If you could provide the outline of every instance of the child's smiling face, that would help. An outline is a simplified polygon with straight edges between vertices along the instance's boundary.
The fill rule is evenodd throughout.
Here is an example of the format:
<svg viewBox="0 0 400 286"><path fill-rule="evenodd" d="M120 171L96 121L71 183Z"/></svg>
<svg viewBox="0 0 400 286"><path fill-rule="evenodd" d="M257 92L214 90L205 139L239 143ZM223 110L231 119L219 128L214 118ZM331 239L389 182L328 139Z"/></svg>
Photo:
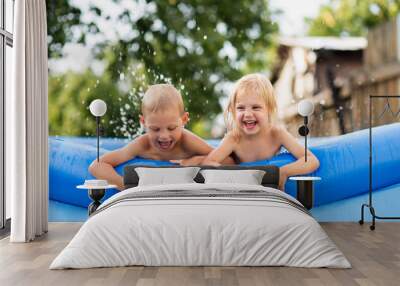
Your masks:
<svg viewBox="0 0 400 286"><path fill-rule="evenodd" d="M145 128L150 140L150 144L156 149L163 152L170 151L174 148L176 144L181 138L183 129L188 120L188 114L186 111L182 116L178 109L172 107L164 110L153 112L147 112L145 116L143 114L140 118L141 123L143 124Z"/></svg>
<svg viewBox="0 0 400 286"><path fill-rule="evenodd" d="M255 93L251 93L240 91L237 94L235 108L235 119L237 126L244 134L249 135L254 135L260 132L260 131L268 122L268 116L266 107L265 102L261 96Z"/></svg>

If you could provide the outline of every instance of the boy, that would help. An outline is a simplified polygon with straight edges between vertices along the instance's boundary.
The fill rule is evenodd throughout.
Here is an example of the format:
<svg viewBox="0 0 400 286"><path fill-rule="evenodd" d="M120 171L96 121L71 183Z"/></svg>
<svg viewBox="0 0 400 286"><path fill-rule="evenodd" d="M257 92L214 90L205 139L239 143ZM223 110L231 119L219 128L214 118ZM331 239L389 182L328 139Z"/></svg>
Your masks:
<svg viewBox="0 0 400 286"><path fill-rule="evenodd" d="M146 134L140 136L122 148L108 153L100 157L99 162L96 160L92 162L89 168L89 172L98 179L105 179L111 184L117 185L119 190L123 190L123 179L114 169L114 167L137 156L149 159L178 162L182 165L196 165L201 163L208 153L212 151L212 147L199 137L184 128L185 124L189 121L189 113L184 111L183 101L181 95L176 88L169 84L157 84L149 87L144 96L142 102L140 120L141 124L145 127ZM227 162L232 163L229 159Z"/></svg>

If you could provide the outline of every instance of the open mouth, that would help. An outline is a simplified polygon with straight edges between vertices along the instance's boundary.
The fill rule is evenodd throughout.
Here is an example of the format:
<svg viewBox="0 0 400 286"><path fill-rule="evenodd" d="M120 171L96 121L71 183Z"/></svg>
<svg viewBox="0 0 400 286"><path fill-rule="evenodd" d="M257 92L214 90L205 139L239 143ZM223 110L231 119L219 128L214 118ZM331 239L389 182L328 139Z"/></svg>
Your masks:
<svg viewBox="0 0 400 286"><path fill-rule="evenodd" d="M243 124L246 129L251 130L255 128L257 124L257 121L253 120L245 120L247 121L243 121Z"/></svg>
<svg viewBox="0 0 400 286"><path fill-rule="evenodd" d="M172 140L162 141L158 140L157 142L159 147L160 147L160 149L164 150L168 150L172 145L173 141Z"/></svg>

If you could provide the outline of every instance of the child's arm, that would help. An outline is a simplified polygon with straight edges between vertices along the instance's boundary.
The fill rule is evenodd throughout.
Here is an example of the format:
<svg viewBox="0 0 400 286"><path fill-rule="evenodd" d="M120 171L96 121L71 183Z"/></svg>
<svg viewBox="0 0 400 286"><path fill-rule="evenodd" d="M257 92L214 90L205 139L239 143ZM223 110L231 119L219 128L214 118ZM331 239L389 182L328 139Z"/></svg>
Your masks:
<svg viewBox="0 0 400 286"><path fill-rule="evenodd" d="M179 164L183 166L196 165L200 165L204 159L213 149L208 143L198 136L187 130L184 130L182 137L182 146L189 154L193 155L189 158L177 160L170 160L170 162Z"/></svg>
<svg viewBox="0 0 400 286"><path fill-rule="evenodd" d="M285 165L280 168L280 177L279 188L284 191L284 186L286 181L288 177L295 175L307 174L316 170L319 166L319 161L311 151L307 149L307 162L305 162L304 146L298 143L295 137L283 128L277 126L274 131L278 139L283 146L297 159L295 162Z"/></svg>
<svg viewBox="0 0 400 286"><path fill-rule="evenodd" d="M210 152L206 158L201 164L208 165L218 166L222 164L221 163L227 164L234 162L230 155L234 150L234 146L236 145L236 141L231 134L228 133L223 139L218 147L211 152Z"/></svg>
<svg viewBox="0 0 400 286"><path fill-rule="evenodd" d="M182 137L182 147L194 156L205 156L209 154L213 149L208 143L198 136L191 132L187 130L184 130Z"/></svg>
<svg viewBox="0 0 400 286"><path fill-rule="evenodd" d="M182 140L183 140L183 145L185 149L189 151L189 153L196 154L189 158L180 160L170 160L170 162L179 164L183 166L198 165L202 165L207 156L213 149L208 143L198 136L189 131L185 130L184 136ZM226 157L222 162L222 163L227 165L231 165L235 164L234 160L230 157Z"/></svg>
<svg viewBox="0 0 400 286"><path fill-rule="evenodd" d="M97 162L97 159L93 161L89 167L89 172L94 176L99 179L105 179L111 184L117 185L118 190L123 190L124 185L122 176L121 176L115 171L114 167L133 158L139 154L144 150L147 143L145 136L141 136L136 139L124 147L114 151L109 152L103 155L99 158L99 162Z"/></svg>
<svg viewBox="0 0 400 286"><path fill-rule="evenodd" d="M183 166L203 165L207 165L204 162L207 157L206 155L197 155L199 156L194 156L190 158L186 159L178 160L170 160L170 162L179 164ZM235 165L235 162L232 157L228 156L228 157L224 159L221 163L224 165Z"/></svg>

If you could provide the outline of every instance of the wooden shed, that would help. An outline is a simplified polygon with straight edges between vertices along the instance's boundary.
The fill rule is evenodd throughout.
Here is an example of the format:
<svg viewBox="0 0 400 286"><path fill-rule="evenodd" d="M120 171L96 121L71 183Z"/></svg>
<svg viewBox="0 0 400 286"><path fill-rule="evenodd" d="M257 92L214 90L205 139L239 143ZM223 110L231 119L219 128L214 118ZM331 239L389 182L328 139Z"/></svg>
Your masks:
<svg viewBox="0 0 400 286"><path fill-rule="evenodd" d="M302 37L300 38L281 38L279 42L277 63L271 77L274 85L278 103L279 119L284 122L292 134L297 134L297 130L303 120L297 113L297 104L301 99L310 98L315 104L315 111L310 121L312 136L326 136L342 134L354 130L350 94L343 92L345 84L353 71L362 68L363 52L367 45L366 39L361 37L347 37L343 38L331 37Z"/></svg>
<svg viewBox="0 0 400 286"><path fill-rule="evenodd" d="M350 97L351 101L353 125L354 130L366 128L369 126L369 95L400 95L400 13L397 17L370 30L367 35L368 45L364 51L362 68L352 71L345 83L346 88L341 91L343 97ZM386 99L388 98L382 98L373 102L372 107L372 122L374 126L397 122L400 120L400 103L398 98Z"/></svg>

